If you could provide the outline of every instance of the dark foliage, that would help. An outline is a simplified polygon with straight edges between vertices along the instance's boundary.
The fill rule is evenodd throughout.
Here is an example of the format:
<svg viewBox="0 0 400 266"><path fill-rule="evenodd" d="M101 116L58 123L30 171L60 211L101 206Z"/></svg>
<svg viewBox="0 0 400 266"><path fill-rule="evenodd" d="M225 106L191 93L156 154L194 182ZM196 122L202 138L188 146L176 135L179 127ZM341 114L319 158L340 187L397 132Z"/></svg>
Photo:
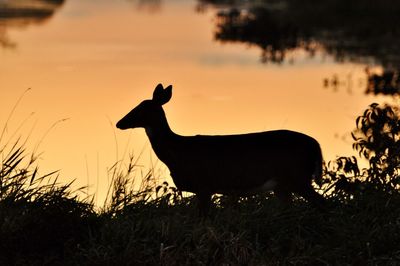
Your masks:
<svg viewBox="0 0 400 266"><path fill-rule="evenodd" d="M63 185L56 184L57 178L54 172L40 177L38 168L34 166L35 159L33 155L28 156L18 141L8 149L7 144L0 148L2 160L0 169L0 265L27 264L36 264L41 265L46 264L53 265L62 262L82 241L96 222L93 205L79 200L70 189L71 184Z"/></svg>
<svg viewBox="0 0 400 266"><path fill-rule="evenodd" d="M358 151L360 155L369 160L369 167L366 171L366 181L385 191L389 191L398 189L400 184L399 172L400 166L400 129L399 108L387 105L381 106L374 103L356 120L357 129L352 135L355 141L353 147Z"/></svg>

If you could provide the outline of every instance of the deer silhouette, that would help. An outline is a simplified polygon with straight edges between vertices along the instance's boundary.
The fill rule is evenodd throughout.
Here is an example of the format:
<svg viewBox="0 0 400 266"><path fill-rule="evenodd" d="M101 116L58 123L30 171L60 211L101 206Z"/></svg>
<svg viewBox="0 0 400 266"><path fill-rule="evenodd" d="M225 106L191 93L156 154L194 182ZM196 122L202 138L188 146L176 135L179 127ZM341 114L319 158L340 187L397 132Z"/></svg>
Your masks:
<svg viewBox="0 0 400 266"><path fill-rule="evenodd" d="M204 215L208 213L212 195L216 193L231 195L247 195L272 190L280 199L287 201L291 199L293 193L298 194L317 207L323 204L324 198L312 188L312 178L320 184L322 173L322 156L319 143L311 137L301 133L287 130L280 130L234 135L224 135L208 136L204 135L188 136L182 136L173 132L168 123L162 106L172 98L172 85L165 88L159 83L154 90L152 99L143 101L116 124L118 129L139 128L144 128L156 155L169 168L172 179L179 190L195 193L199 201L200 214Z"/></svg>

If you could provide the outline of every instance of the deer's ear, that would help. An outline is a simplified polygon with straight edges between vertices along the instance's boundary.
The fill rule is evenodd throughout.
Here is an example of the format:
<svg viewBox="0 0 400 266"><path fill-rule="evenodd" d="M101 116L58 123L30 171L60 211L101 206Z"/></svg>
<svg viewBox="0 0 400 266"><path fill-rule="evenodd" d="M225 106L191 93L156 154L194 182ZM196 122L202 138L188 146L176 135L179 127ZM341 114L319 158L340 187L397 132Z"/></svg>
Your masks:
<svg viewBox="0 0 400 266"><path fill-rule="evenodd" d="M172 95L172 85L167 86L164 90L165 94L168 98L168 101L167 102L171 99Z"/></svg>
<svg viewBox="0 0 400 266"><path fill-rule="evenodd" d="M172 85L169 85L167 88L163 89L163 87L160 83L155 89L153 93L153 101L157 102L158 104L162 105L166 103L171 99L172 95Z"/></svg>
<svg viewBox="0 0 400 266"><path fill-rule="evenodd" d="M163 90L163 86L161 83L157 85L153 93L153 100L160 97L161 94L162 96Z"/></svg>

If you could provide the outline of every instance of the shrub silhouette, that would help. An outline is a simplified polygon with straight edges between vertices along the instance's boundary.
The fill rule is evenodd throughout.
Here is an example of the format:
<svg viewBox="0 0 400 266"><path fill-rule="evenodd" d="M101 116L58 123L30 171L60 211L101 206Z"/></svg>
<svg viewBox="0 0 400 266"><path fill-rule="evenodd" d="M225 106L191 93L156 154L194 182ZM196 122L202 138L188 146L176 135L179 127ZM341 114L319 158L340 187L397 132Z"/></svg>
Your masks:
<svg viewBox="0 0 400 266"><path fill-rule="evenodd" d="M400 113L398 107L387 105L380 105L373 102L356 120L356 128L351 135L354 140L353 147L358 153L361 158L368 160L368 167L361 170L356 157L339 157L336 161L330 162L326 165L324 180L326 193L333 193L333 196L348 197L366 190L375 190L390 193L398 193L400 179L399 175L400 167Z"/></svg>

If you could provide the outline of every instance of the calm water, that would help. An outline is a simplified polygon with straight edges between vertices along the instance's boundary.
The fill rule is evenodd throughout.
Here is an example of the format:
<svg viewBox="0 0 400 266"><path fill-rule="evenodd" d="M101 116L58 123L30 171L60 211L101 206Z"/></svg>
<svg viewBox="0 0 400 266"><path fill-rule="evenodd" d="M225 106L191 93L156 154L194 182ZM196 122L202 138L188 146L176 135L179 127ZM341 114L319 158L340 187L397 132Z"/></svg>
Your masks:
<svg viewBox="0 0 400 266"><path fill-rule="evenodd" d="M395 65L391 51L378 54L368 46L356 49L365 37L347 39L346 31L336 29L342 35L339 43L335 31L327 24L311 27L306 14L298 14L296 25L302 30L278 26L292 23L277 16L275 12L286 12L283 5L252 6L251 1L244 5L229 6L207 4L207 1L136 1L122 0L8 1L0 0L0 95L1 103L0 122L2 128L17 99L28 88L32 88L23 98L8 124L7 138L13 138L13 132L23 123L17 134L29 135L29 145L33 148L39 144L41 172L46 172L61 168L61 181L76 179L77 185L90 185L90 193L96 192L101 200L108 186L107 169L129 152L138 155L144 150L140 162L144 169L156 161L143 130L119 131L114 126L118 120L143 99L150 98L156 83L174 84L173 98L165 107L168 119L173 130L180 134L229 134L286 128L303 132L320 140L326 161L341 155L352 155L350 131L354 128L356 117L372 102L394 101L395 96L366 93L367 84L366 67L383 71L387 65Z"/></svg>

